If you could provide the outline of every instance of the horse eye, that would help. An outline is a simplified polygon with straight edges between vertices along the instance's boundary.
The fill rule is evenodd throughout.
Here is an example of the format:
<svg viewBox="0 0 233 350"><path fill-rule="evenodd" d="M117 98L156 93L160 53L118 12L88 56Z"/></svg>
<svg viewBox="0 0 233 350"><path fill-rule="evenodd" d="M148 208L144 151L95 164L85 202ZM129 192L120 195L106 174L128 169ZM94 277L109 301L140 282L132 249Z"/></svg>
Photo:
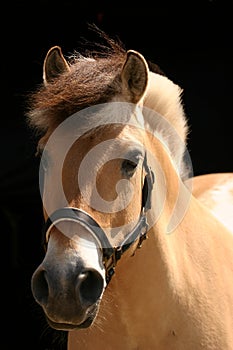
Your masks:
<svg viewBox="0 0 233 350"><path fill-rule="evenodd" d="M122 162L122 171L124 175L128 176L132 176L134 173L137 167L138 163L130 160L128 160L127 159Z"/></svg>

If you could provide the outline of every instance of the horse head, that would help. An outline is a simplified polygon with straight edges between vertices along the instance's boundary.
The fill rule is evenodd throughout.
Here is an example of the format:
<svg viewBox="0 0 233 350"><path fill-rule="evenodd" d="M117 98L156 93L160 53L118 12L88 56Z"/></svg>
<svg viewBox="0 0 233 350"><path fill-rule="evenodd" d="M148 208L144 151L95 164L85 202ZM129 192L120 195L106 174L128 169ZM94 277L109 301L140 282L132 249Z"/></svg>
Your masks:
<svg viewBox="0 0 233 350"><path fill-rule="evenodd" d="M67 103L61 94L74 83L73 89L82 89L82 76L80 83L77 74L64 58L60 48L56 46L50 49L44 61L44 94L49 102L44 109L52 121L44 121L47 128L39 143L42 154L40 170L40 185L45 217L44 240L46 251L44 259L32 276L32 291L35 299L43 309L51 327L58 329L69 329L89 327L96 317L104 291L114 273L116 264L124 252L131 256L145 237L147 229L146 213L150 205L150 194L153 184L153 175L148 165L144 144L144 136L139 126L143 124L141 107L148 83L148 66L144 58L140 53L130 50L121 59L117 73L112 77L108 71L102 72L109 76L105 84L105 100L98 98L102 103L89 107L93 92L83 91L76 98L87 98L87 107L79 110L60 122L54 123L51 115L56 99L58 115L61 111L61 106ZM84 69L87 64L93 65L92 74L95 80L95 60L80 59ZM62 88L60 79L64 81Z"/></svg>

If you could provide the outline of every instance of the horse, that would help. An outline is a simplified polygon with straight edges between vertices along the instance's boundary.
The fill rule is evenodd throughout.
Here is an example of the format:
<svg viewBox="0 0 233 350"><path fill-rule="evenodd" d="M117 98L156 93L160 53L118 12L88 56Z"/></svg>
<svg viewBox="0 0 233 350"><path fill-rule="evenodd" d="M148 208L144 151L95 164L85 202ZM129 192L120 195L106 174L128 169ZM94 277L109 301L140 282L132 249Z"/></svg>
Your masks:
<svg viewBox="0 0 233 350"><path fill-rule="evenodd" d="M76 52L66 59L59 45L49 49L43 63L43 82L31 93L27 115L29 125L39 131L38 152L41 157L39 173L44 220L43 232L44 258L32 275L31 286L33 296L42 309L49 327L68 333L67 348L71 350L86 349L169 350L233 350L233 173L216 173L193 176L191 160L186 147L189 127L182 100L182 88L170 79L137 50L126 50L122 44L106 36L107 47L80 54Z"/></svg>

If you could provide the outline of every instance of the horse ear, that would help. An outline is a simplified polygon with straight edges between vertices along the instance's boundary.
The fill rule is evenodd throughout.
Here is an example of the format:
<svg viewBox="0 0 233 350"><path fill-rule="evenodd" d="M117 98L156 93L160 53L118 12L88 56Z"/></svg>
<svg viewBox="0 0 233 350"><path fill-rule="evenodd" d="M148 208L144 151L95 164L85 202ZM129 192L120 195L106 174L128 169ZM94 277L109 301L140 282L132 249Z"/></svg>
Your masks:
<svg viewBox="0 0 233 350"><path fill-rule="evenodd" d="M70 68L62 53L61 48L58 46L54 46L48 51L44 61L43 70L43 80L45 85L46 85L52 81L61 74L67 71L70 71Z"/></svg>
<svg viewBox="0 0 233 350"><path fill-rule="evenodd" d="M148 81L148 75L149 69L146 61L144 57L138 52L130 49L127 53L127 57L121 73L121 77L123 86L123 94L130 102L134 103L138 103L140 99L144 96L147 87Z"/></svg>

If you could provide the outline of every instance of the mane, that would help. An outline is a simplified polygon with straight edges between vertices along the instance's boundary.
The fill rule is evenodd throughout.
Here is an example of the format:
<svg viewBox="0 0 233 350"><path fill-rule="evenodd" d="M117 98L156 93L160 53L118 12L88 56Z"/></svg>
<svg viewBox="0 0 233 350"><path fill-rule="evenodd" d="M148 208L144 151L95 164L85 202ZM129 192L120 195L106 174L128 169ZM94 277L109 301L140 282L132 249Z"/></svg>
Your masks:
<svg viewBox="0 0 233 350"><path fill-rule="evenodd" d="M28 113L29 124L37 128L42 131L55 128L60 123L73 114L87 107L107 102L115 95L120 93L120 73L125 57L126 53L116 47L112 53L107 53L105 57L96 55L83 56L75 52L68 60L70 67L70 71L61 75L51 83L46 86L42 85L33 93L29 97L29 101L30 109Z"/></svg>
<svg viewBox="0 0 233 350"><path fill-rule="evenodd" d="M28 112L26 113L28 120L28 124L34 128L41 134L50 134L60 123L73 114L79 111L91 106L108 102L112 100L116 96L121 94L121 81L120 74L125 61L127 52L122 43L110 38L105 34L101 32L101 38L105 40L105 44L96 44L94 48L86 50L82 53L75 52L66 59L70 67L70 71L62 74L51 83L46 85L42 84L33 92L28 96ZM169 122L179 135L184 144L186 143L187 125L181 99L182 89L165 76L162 70L155 63L147 62L150 70L149 77L149 84L146 95L144 99L144 105L161 115ZM178 157L177 163L179 168L184 151L184 147L176 147L172 139L168 136L161 126L160 131L168 141L169 149L177 153L173 155Z"/></svg>
<svg viewBox="0 0 233 350"><path fill-rule="evenodd" d="M186 179L192 175L192 171L190 161L186 156L186 147L188 130L188 126L186 117L182 102L182 90L180 86L174 83L169 79L167 77L150 71L149 74L149 85L145 96L143 105L146 107L147 117L150 115L149 119L150 126L153 130L163 141L166 145L182 179ZM153 121L155 117L154 112L156 112L160 117Z"/></svg>
<svg viewBox="0 0 233 350"><path fill-rule="evenodd" d="M63 121L74 113L91 106L108 102L116 95L121 94L121 86L120 75L122 67L125 61L127 52L123 44L119 41L111 39L104 33L100 32L101 37L104 41L104 44L95 43L94 48L90 49L85 48L83 53L75 52L67 58L68 63L70 67L70 72L66 72L62 74L51 83L45 86L42 82L35 91L28 95L26 116L28 120L28 124L37 129L38 131L43 133L49 130L52 130ZM149 67L159 74L163 74L162 70L154 63L148 62Z"/></svg>

